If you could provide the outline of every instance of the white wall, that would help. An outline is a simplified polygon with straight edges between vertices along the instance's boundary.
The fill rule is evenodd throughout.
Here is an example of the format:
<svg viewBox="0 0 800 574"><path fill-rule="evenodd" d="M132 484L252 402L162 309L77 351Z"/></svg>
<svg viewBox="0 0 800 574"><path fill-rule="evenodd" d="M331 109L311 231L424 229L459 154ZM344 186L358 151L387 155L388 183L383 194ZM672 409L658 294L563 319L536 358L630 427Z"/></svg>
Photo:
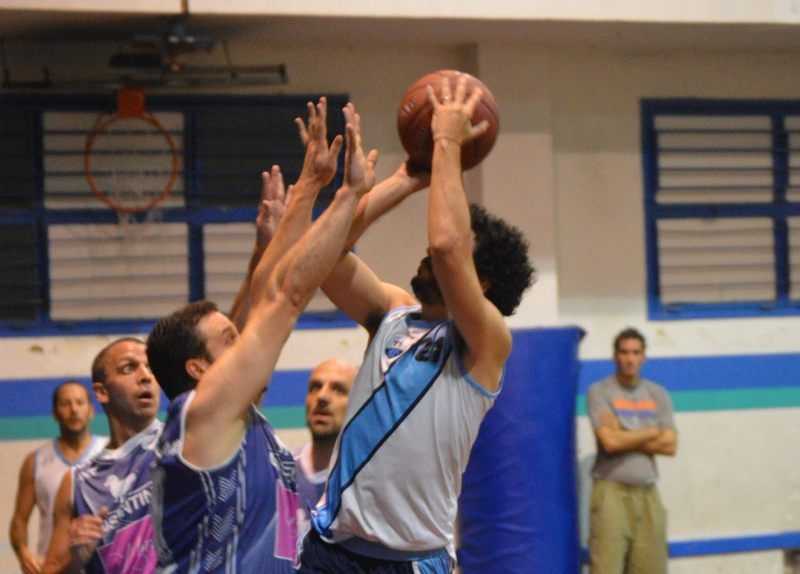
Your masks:
<svg viewBox="0 0 800 574"><path fill-rule="evenodd" d="M588 331L581 347L583 358L608 358L612 336L624 325L641 326L649 339L648 353L652 357L675 357L798 352L798 321L795 317L775 320L646 321L644 230L639 119L639 99L645 97L792 98L800 87L782 66L788 62L797 63L798 54L769 54L734 56L730 54L611 54L579 51L554 55L555 83L553 102L556 149L557 245L560 321L582 325ZM669 534L672 540L721 537L796 530L800 524L800 487L796 472L800 454L786 442L798 423L798 409L685 413L677 416L681 444L677 458L660 461L662 494L670 511ZM672 572L782 572L782 555L777 551L744 556L672 560ZM580 420L579 449L583 463L594 451L594 440L585 419ZM583 483L589 483L586 464L581 466Z"/></svg>

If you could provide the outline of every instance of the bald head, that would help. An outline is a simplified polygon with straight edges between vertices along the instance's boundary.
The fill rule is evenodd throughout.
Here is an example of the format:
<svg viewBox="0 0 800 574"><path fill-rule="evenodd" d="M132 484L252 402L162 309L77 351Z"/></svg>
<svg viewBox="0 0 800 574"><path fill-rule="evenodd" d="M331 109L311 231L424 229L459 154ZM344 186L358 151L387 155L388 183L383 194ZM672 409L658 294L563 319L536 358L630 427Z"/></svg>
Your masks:
<svg viewBox="0 0 800 574"><path fill-rule="evenodd" d="M307 425L315 441L322 440L335 440L341 429L346 413L349 393L358 372L358 367L348 361L332 358L319 363L312 371L308 381L308 386L306 398L306 411Z"/></svg>

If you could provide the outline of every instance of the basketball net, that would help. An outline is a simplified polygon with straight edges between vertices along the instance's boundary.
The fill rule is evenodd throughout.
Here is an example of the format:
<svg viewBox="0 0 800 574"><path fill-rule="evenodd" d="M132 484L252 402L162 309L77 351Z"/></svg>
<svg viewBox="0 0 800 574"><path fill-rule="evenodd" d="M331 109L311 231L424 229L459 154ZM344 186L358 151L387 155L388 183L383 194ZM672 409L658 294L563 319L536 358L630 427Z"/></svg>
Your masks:
<svg viewBox="0 0 800 574"><path fill-rule="evenodd" d="M128 88L117 90L117 112L99 116L87 137L84 158L84 167L89 186L96 197L119 215L121 222L131 223L150 217L149 213L169 197L176 183L180 168L180 155L171 135L146 108L144 90Z"/></svg>
<svg viewBox="0 0 800 574"><path fill-rule="evenodd" d="M145 212L138 214L120 211L116 211L117 221L116 229L113 239L127 243L135 242L139 239L151 234L153 231L158 229L156 225L163 221L163 210L157 206Z"/></svg>

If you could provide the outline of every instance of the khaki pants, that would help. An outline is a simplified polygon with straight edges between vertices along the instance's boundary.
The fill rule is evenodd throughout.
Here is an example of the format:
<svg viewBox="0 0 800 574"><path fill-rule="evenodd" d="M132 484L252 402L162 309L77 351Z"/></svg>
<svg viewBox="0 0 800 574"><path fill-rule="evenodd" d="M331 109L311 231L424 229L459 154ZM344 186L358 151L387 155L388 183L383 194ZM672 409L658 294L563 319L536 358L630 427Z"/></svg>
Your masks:
<svg viewBox="0 0 800 574"><path fill-rule="evenodd" d="M590 528L589 545L591 574L666 574L668 557L666 539L666 512L655 486L644 487L630 486L605 480L596 480L592 487L590 507Z"/></svg>

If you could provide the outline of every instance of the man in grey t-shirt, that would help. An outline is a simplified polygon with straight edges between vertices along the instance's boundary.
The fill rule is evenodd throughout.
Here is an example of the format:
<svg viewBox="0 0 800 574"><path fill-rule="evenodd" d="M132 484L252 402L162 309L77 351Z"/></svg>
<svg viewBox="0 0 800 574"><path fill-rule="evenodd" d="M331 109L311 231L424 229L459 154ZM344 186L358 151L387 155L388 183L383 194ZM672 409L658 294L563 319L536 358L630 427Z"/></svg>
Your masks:
<svg viewBox="0 0 800 574"><path fill-rule="evenodd" d="M636 329L628 328L619 333L614 339L614 357L616 373L591 385L587 397L587 408L597 442L597 456L591 473L594 480L591 496L589 548L592 574L627 574L637 572L664 574L667 569L666 513L655 485L658 477L654 455L674 455L678 447L671 398L662 386L638 377L645 358L645 338Z"/></svg>

